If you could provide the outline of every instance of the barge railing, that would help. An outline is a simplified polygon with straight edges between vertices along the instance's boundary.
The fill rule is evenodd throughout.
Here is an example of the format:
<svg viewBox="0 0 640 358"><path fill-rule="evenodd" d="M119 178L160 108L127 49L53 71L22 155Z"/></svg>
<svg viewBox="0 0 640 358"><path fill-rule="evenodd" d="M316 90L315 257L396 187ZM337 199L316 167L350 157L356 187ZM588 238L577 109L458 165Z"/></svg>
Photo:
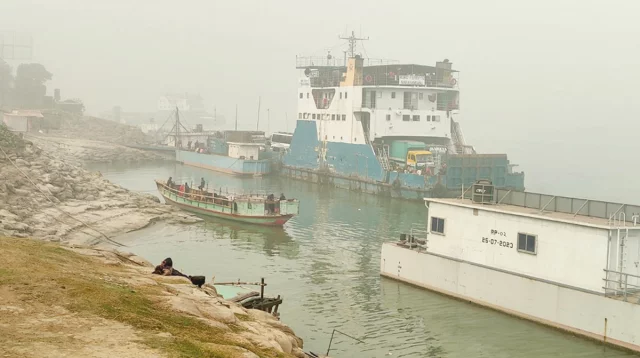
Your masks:
<svg viewBox="0 0 640 358"><path fill-rule="evenodd" d="M605 291L605 296L610 297L622 297L624 301L629 302L629 298L632 297L636 299L634 303L640 304L640 281L640 276L612 270L604 269L605 277L603 280L605 284L603 288ZM611 273L614 278L609 278ZM634 281L637 283L632 283L629 281ZM608 287L613 286L615 287Z"/></svg>

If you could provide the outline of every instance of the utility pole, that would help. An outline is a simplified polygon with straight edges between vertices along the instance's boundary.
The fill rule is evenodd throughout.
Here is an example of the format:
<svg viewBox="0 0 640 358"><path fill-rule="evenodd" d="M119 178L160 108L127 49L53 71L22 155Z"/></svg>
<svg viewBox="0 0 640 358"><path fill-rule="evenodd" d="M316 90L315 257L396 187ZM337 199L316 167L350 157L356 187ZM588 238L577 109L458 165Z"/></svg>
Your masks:
<svg viewBox="0 0 640 358"><path fill-rule="evenodd" d="M258 109L257 118L256 131L260 130L259 129L260 110L261 103L261 99L259 96Z"/></svg>
<svg viewBox="0 0 640 358"><path fill-rule="evenodd" d="M348 51L351 59L355 56L356 44L357 46L357 41L362 41L370 39L368 37L364 38L360 38L356 37L354 31L352 31L351 36L347 37L344 37L340 36L339 38L344 40L348 40L349 44L349 49Z"/></svg>
<svg viewBox="0 0 640 358"><path fill-rule="evenodd" d="M175 145L177 151L179 148L179 144L178 146L179 140L179 129L180 125L179 120L179 110L177 105L176 107L176 120L175 127L176 127L175 134L176 132Z"/></svg>

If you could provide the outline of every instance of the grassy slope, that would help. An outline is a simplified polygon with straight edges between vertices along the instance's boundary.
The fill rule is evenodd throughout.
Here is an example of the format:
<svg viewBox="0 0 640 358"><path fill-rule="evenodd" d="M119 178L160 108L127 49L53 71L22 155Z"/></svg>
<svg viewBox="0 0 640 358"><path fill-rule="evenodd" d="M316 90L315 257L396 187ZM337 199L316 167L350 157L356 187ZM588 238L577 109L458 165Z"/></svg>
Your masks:
<svg viewBox="0 0 640 358"><path fill-rule="evenodd" d="M32 306L37 305L44 307L56 305L81 316L102 318L117 321L134 327L141 335L143 344L172 356L181 357L234 357L239 354L232 346L240 346L262 357L279 357L283 355L272 350L265 350L246 343L237 343L226 333L219 329L209 326L194 318L177 313L154 301L154 297L166 294L166 290L159 286L148 286L132 288L117 278L124 274L119 266L109 266L92 259L56 246L32 240L0 238L0 293L5 292ZM0 325L0 337L4 337L3 345L30 338L16 337L13 329ZM160 332L172 334L161 336ZM234 331L241 327L232 327ZM0 310L0 321L3 314Z"/></svg>

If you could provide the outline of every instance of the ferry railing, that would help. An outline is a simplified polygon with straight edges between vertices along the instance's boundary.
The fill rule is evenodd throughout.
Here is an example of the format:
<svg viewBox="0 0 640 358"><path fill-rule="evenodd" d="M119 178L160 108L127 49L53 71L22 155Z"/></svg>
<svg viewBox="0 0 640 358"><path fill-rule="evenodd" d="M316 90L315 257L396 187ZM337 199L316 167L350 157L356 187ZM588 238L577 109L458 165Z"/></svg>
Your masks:
<svg viewBox="0 0 640 358"><path fill-rule="evenodd" d="M636 297L636 302L634 303L640 304L640 276L612 270L604 269L605 274L605 278L603 278L605 284L603 288L605 291L605 296L623 296L624 301L628 302L629 297ZM632 283L629 281L634 281L637 283ZM611 276L615 278L608 278Z"/></svg>
<svg viewBox="0 0 640 358"><path fill-rule="evenodd" d="M265 198L269 195L263 194L254 194L252 195L226 191L227 192L223 192L221 187L217 193L219 195L225 194L226 195L232 195L235 197L233 200L223 197L213 195L216 191L214 190L210 192L205 190L204 192L211 193L212 195L209 195L203 194L203 191L196 189L190 187L190 193L182 192L177 189L172 188L161 182L156 182L159 184L166 190L181 197L185 197L191 200L205 202L207 201L203 199L208 199L215 200L218 202L224 202L231 203L235 202L239 198L260 198L269 201ZM283 201L294 202L299 201L296 199L287 199ZM280 201L277 197L272 201Z"/></svg>

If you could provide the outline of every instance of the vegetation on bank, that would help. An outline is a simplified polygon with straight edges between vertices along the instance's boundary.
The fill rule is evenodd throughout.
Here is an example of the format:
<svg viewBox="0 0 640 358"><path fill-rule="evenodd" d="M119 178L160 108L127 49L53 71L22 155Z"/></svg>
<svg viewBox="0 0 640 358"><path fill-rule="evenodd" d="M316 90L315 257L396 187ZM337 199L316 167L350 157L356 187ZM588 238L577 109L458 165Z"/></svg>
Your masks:
<svg viewBox="0 0 640 358"><path fill-rule="evenodd" d="M25 334L25 322L45 316L55 320L56 315L50 312L55 307L59 307L73 317L85 319L97 319L101 322L118 322L134 328L138 338L136 342L148 349L172 357L240 357L253 356L249 351L260 357L286 357L282 353L256 346L247 340L237 339L228 331L208 325L199 319L173 311L157 298L169 295L164 285L132 285L122 278L127 277L127 271L118 265L107 265L92 258L71 251L57 245L26 239L0 238L0 295L4 299L0 304L0 336L0 345L7 349L31 347L35 350L39 349L36 343L41 338L46 344L63 346L71 344L72 334L56 328L46 336L42 336L42 329L33 328L33 334ZM231 325L231 332L242 331L243 327ZM248 316L241 319L252 319Z"/></svg>

